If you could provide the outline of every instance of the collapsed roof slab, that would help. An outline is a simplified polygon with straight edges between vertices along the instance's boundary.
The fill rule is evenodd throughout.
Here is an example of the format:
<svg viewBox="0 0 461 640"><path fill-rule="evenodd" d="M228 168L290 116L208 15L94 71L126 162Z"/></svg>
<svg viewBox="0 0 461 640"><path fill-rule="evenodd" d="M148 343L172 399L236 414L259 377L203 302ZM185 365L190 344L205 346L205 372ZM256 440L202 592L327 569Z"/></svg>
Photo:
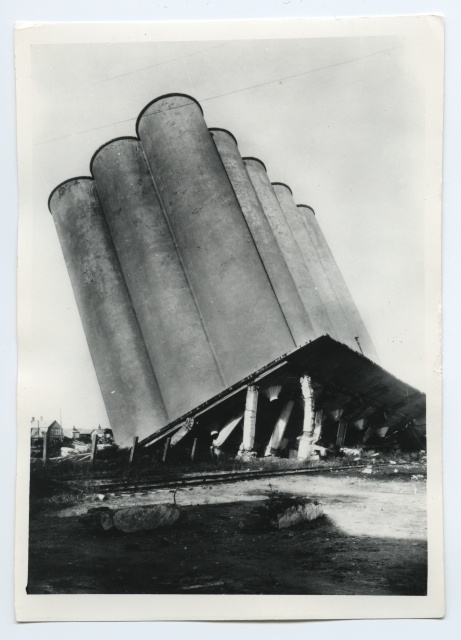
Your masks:
<svg viewBox="0 0 461 640"><path fill-rule="evenodd" d="M363 355L326 335L318 338L278 358L225 390L142 441L139 445L149 447L175 432L188 418L215 421L218 416L229 415L235 410L237 405L245 403L246 391L249 385L255 385L263 389L273 384L284 385L291 388L295 381L306 375L310 377L314 384L318 384L330 391L327 404L331 404L332 395L359 400L363 407L363 413L368 415L371 410L384 412L390 421L397 424L424 421L426 405L425 394L405 383ZM355 410L354 414L356 419L359 411Z"/></svg>

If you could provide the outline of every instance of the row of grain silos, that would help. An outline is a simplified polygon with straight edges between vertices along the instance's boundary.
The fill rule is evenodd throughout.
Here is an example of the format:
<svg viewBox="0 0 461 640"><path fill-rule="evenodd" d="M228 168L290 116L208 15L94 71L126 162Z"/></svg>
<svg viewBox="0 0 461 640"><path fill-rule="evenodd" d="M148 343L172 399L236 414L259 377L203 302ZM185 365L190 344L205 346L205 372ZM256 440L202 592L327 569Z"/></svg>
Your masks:
<svg viewBox="0 0 461 640"><path fill-rule="evenodd" d="M288 186L270 182L264 164L255 158L241 158L234 136L222 129L208 129L199 104L189 96L174 94L155 99L142 111L137 122L137 136L112 140L97 151L91 160L91 177L73 178L58 186L50 196L49 207L54 219L105 405L118 443L125 444L135 435L143 438L278 357L325 333L357 350L359 344L364 353L375 360L374 348L310 207L297 206Z"/></svg>

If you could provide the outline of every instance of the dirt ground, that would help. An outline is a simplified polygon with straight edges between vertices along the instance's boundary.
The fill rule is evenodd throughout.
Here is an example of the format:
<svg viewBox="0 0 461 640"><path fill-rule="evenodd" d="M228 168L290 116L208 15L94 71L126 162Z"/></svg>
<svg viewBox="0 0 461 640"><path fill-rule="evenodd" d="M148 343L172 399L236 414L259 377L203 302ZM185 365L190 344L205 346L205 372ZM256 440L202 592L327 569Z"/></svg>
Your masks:
<svg viewBox="0 0 461 640"><path fill-rule="evenodd" d="M119 507L173 502L172 490L159 490L133 495L112 495L102 503L94 496L88 496L74 505L57 511L38 509L31 514L28 594L59 593L145 593L308 594L339 595L424 595L426 591L427 557L426 532L426 478L411 479L411 471L401 472L391 469L379 477L363 475L359 472L335 472L290 476L180 489L175 498L185 515L173 528L149 532L92 534L83 528L78 516L95 506ZM272 491L311 498L322 503L325 517L295 529L247 531L240 526L255 508L262 505Z"/></svg>

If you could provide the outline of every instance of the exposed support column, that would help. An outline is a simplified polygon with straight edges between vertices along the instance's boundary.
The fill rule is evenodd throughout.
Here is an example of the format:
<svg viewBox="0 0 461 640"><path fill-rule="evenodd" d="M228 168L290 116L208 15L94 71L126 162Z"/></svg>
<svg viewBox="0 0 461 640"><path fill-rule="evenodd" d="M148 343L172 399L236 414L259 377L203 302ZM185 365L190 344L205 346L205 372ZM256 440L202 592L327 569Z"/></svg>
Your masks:
<svg viewBox="0 0 461 640"><path fill-rule="evenodd" d="M214 444L217 448L218 447L222 446L237 426L240 424L243 417L243 412L242 412L235 416L225 424L219 432L219 434L216 438Z"/></svg>
<svg viewBox="0 0 461 640"><path fill-rule="evenodd" d="M265 452L265 456L276 455L292 412L294 404L294 400L290 399L284 405L274 428L272 435Z"/></svg>
<svg viewBox="0 0 461 640"><path fill-rule="evenodd" d="M171 438L170 442L170 446L174 446L178 444L192 429L194 425L194 418L190 417L189 416Z"/></svg>
<svg viewBox="0 0 461 640"><path fill-rule="evenodd" d="M298 453L298 459L304 459L310 457L312 454L313 448L312 448L314 436L315 419L314 408L314 398L310 378L307 376L303 376L300 381L301 383L301 391L304 403L303 432L299 442Z"/></svg>
<svg viewBox="0 0 461 640"><path fill-rule="evenodd" d="M258 396L258 388L250 384L247 389L244 417L243 430L243 440L240 448L242 452L251 452L253 449L255 439L256 419Z"/></svg>
<svg viewBox="0 0 461 640"><path fill-rule="evenodd" d="M347 421L343 418L341 417L338 424L337 436L336 443L337 447L342 448L344 445L347 429L347 425L348 427Z"/></svg>

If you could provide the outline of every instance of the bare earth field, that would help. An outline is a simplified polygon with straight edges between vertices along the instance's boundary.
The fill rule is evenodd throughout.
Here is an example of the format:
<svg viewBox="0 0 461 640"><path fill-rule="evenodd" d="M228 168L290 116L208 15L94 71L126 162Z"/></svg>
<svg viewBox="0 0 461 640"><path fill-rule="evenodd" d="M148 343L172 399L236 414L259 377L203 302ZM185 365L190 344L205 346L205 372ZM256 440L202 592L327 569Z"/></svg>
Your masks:
<svg viewBox="0 0 461 640"><path fill-rule="evenodd" d="M306 476L289 476L179 489L175 498L185 515L172 528L147 532L94 534L84 529L78 518L92 506L119 507L173 502L172 490L159 490L133 495L112 495L102 503L94 496L88 496L72 506L57 510L39 507L31 511L28 594L65 593L123 594L180 593L370 595L425 595L427 567L425 478L411 479L411 471L395 473L391 468L386 472L367 477L358 471L319 473ZM254 508L262 505L272 491L312 498L322 503L325 517L295 529L254 531L242 529L242 524Z"/></svg>

